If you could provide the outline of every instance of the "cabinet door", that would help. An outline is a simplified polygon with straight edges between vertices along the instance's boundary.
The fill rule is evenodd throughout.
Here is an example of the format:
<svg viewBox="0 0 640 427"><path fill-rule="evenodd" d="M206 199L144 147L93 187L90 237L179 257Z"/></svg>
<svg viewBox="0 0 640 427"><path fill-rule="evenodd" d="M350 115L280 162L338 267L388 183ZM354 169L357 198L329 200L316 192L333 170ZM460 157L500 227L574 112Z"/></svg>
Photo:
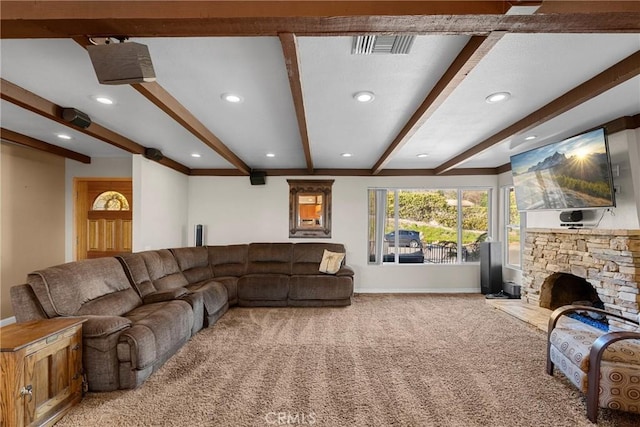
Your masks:
<svg viewBox="0 0 640 427"><path fill-rule="evenodd" d="M25 388L30 389L31 393L24 396L25 414L25 425L40 424L56 414L61 408L80 395L82 379L81 370L81 355L80 332L75 327L52 337L43 342L43 347L32 353L25 358Z"/></svg>

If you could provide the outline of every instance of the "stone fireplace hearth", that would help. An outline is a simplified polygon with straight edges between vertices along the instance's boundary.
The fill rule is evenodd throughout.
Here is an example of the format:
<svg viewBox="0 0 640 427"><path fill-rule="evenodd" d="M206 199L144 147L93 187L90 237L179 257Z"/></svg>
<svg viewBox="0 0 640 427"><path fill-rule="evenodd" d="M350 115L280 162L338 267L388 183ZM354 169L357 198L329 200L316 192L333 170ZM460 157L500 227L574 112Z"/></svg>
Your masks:
<svg viewBox="0 0 640 427"><path fill-rule="evenodd" d="M522 300L539 307L542 287L545 280L554 273L568 273L588 281L595 289L606 310L616 313L631 319L637 320L640 309L640 230L561 229L527 229L523 258L522 285Z"/></svg>

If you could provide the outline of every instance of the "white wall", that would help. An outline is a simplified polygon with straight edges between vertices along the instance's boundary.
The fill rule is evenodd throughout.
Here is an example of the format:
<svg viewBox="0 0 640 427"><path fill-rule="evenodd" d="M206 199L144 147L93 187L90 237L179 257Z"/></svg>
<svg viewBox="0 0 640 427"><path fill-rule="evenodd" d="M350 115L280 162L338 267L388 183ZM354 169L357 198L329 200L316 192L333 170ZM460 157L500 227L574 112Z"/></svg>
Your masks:
<svg viewBox="0 0 640 427"><path fill-rule="evenodd" d="M65 164L65 261L69 262L74 260L74 250L75 234L74 217L73 184L74 178L120 177L132 177L132 161L130 156L123 158L92 158L91 164L86 164L70 159L66 159Z"/></svg>
<svg viewBox="0 0 640 427"><path fill-rule="evenodd" d="M134 155L132 161L132 170L134 209L133 216L133 252L147 250L187 246L187 220L189 193L189 181L186 175L147 159L140 155Z"/></svg>
<svg viewBox="0 0 640 427"><path fill-rule="evenodd" d="M368 265L367 260L367 189L377 187L418 188L472 187L468 182L473 182L475 187L490 187L494 189L494 206L497 206L497 176L452 177L323 177L335 180L332 192L332 238L321 240L342 243L346 246L348 264L355 269L355 292L479 292L479 264L453 265ZM287 178L303 179L307 177L268 177L265 186L251 186L248 177L189 177L189 246L194 244L193 231L196 224L204 224L205 245L216 245L257 242L318 241L318 239L288 239L288 223L289 189Z"/></svg>
<svg viewBox="0 0 640 427"><path fill-rule="evenodd" d="M631 170L631 174L633 190L633 196L636 202L637 215L640 223L640 127L634 131L630 131L628 135L628 144L630 163L632 165Z"/></svg>

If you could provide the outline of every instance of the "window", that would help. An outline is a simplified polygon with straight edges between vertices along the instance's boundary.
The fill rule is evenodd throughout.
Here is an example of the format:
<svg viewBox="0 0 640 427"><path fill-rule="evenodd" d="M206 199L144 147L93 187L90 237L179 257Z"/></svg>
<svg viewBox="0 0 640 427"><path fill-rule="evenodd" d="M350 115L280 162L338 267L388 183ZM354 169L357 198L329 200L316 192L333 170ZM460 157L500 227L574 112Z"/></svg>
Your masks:
<svg viewBox="0 0 640 427"><path fill-rule="evenodd" d="M122 194L116 191L107 191L98 195L95 199L92 206L92 210L97 211L95 210L121 211L119 210L129 211L129 204L127 198Z"/></svg>
<svg viewBox="0 0 640 427"><path fill-rule="evenodd" d="M479 243L485 240L489 234L491 189L370 189L368 194L369 204L369 262L374 264L387 263L425 263L434 264L472 262L479 262Z"/></svg>
<svg viewBox="0 0 640 427"><path fill-rule="evenodd" d="M505 213L504 211L505 224L504 237L505 243L506 265L515 268L521 269L521 260L524 224L524 218L521 218L520 213L517 209L514 186L504 187Z"/></svg>

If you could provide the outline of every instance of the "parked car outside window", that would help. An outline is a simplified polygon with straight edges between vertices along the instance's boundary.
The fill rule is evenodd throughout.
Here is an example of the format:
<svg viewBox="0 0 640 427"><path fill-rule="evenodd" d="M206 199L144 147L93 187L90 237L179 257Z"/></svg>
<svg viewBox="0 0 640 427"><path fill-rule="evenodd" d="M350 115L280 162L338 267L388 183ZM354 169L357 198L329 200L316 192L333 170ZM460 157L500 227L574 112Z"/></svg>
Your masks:
<svg viewBox="0 0 640 427"><path fill-rule="evenodd" d="M422 246L422 236L421 232L416 231L412 230L398 230L398 245L401 247L408 247L417 248ZM395 231L393 231L384 235L385 241L389 243L389 246L395 246Z"/></svg>

